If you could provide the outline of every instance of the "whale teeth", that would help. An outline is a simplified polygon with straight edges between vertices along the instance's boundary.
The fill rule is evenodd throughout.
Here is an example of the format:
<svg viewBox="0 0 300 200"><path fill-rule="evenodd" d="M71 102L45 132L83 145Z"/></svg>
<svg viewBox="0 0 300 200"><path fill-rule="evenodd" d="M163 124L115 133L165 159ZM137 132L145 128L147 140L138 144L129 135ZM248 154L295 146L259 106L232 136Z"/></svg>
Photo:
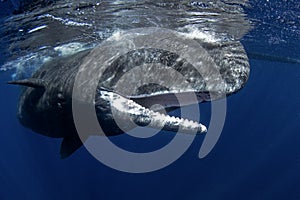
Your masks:
<svg viewBox="0 0 300 200"><path fill-rule="evenodd" d="M120 119L124 121L130 120L134 122L139 125L146 125L146 121L148 127L160 129L165 130L192 134L203 133L207 131L206 127L200 123L190 120L164 114L154 111L144 107L137 103L118 94L111 92L101 92L101 98L105 98L106 101L110 102L111 109L116 111L113 113ZM112 94L105 94L107 93L114 93Z"/></svg>

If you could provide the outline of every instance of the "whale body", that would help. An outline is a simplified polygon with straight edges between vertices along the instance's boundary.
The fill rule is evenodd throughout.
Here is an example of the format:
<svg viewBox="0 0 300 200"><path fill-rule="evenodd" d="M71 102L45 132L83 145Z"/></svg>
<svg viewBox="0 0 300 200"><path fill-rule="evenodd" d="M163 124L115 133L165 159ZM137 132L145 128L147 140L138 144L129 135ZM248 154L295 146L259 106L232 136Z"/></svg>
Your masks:
<svg viewBox="0 0 300 200"><path fill-rule="evenodd" d="M148 126L169 131L188 133L206 133L206 127L202 124L185 119L171 117L163 113L161 109L150 109L153 105L160 104L167 111L173 110L181 106L195 103L195 101L189 102L189 98L185 98L184 102L178 102L177 96L185 97L192 93L196 94L197 99L196 103L218 99L223 96L218 94L230 95L240 90L247 81L250 70L247 56L241 43L237 41L228 41L216 44L201 41L197 41L204 52L199 52L199 56L203 61L203 66L199 66L204 73L209 72L206 78L198 73L191 64L184 59L180 59L176 52L170 52L164 49L142 48L127 53L118 57L105 69L97 84L97 89L93 106L96 112L98 121L106 136L111 136L121 134L138 126ZM98 61L102 46L91 49L85 50L75 54L54 59L46 63L33 74L31 78L8 82L10 83L24 86L19 102L18 117L22 125L36 132L50 137L63 138L60 153L62 158L68 157L81 146L86 138L93 133L87 133L85 138L79 138L72 114L72 107L74 83L80 67L88 62L97 64L87 66L92 71L96 68L101 68L103 64ZM171 76L163 76L160 83L144 85L129 93L124 88L121 90L115 87L122 76L134 68L146 63L152 76L156 76L155 69L164 65L179 72L191 87L179 82L167 88L162 84L175 79ZM210 75L210 66L207 62L212 62L222 77L222 85ZM113 117L112 110L119 115L124 127L120 128ZM128 79L128 87L139 81L139 76L134 76ZM88 87L83 92L83 96L88 95L90 91ZM155 29L151 35L159 34ZM83 97L82 103L86 102ZM130 121L134 123L126 123Z"/></svg>

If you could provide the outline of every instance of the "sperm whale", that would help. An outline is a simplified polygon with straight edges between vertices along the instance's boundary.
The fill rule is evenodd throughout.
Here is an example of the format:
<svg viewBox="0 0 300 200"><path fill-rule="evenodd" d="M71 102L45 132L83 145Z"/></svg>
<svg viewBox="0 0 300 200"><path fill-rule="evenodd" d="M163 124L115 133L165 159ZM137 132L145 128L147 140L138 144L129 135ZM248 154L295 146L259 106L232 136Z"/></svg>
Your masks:
<svg viewBox="0 0 300 200"><path fill-rule="evenodd" d="M152 105L161 104L168 112L181 106L177 100L178 95L183 97L192 93L196 94L197 102L208 101L219 98L218 93L230 95L240 90L247 81L250 69L247 56L242 45L237 41L228 41L221 44L214 44L198 41L201 49L197 57L200 61L199 67L204 74L199 74L187 60L179 58L178 54L163 49L153 48L140 48L115 58L108 68L103 69L103 73L98 82L97 89L93 103L97 118L106 136L111 136L121 134L138 126L147 126L169 131L187 133L204 133L208 130L203 124L162 113L160 109L151 109ZM74 99L73 92L76 76L83 65L88 68L82 68L94 72L105 65L99 62L99 55L103 54L103 43L102 46L82 51L74 55L57 58L46 63L29 78L8 83L24 86L19 102L18 117L22 125L49 137L63 138L60 153L62 158L68 157L81 146L84 141L78 135L72 113L72 102L77 101L81 104L84 112L85 104L87 100L86 96L91 92L88 86L82 92L83 99ZM186 81L190 83L191 89L181 82L167 88L160 86L164 84L150 84L141 86L132 94L127 93L124 89L119 90L115 86L120 78L135 67L146 63L151 76L156 76L156 69L163 65L180 72ZM175 37L182 38L185 37L174 32L160 32L155 29L148 29L145 41L157 39L159 35L165 35L162 41ZM125 38L132 37L131 43L137 44L142 34L130 31L122 36L118 37L117 41L124 41ZM221 76L222 84L212 73L212 66L216 67ZM160 83L171 81L175 77L169 76L163 76ZM139 76L129 78L129 85L139 81ZM115 120L114 116L124 122L121 129ZM112 40L108 42L108 47L112 48L117 42ZM196 102L190 102L187 97L182 104L187 105ZM87 86L96 80L83 80ZM89 135L97 133L86 133L86 139Z"/></svg>

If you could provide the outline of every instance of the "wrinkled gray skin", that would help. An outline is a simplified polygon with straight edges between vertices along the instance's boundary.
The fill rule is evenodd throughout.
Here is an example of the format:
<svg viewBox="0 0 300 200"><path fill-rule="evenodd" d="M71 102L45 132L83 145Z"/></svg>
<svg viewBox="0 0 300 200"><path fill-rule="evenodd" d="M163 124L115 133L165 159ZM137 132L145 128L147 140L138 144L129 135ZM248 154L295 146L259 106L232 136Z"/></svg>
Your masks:
<svg viewBox="0 0 300 200"><path fill-rule="evenodd" d="M139 62L143 62L156 63L161 63L173 68L182 73L184 75L194 69L183 61L177 62L176 54L156 49L144 49L137 50L138 54L127 54L116 60L111 67L107 69L100 79L95 98L95 107L99 123L107 136L122 134L124 131L119 128L112 117L112 106L124 121L132 120L136 125L143 126L150 125L155 128L162 128L165 130L176 131L180 128L180 132L191 133L199 133L206 132L205 126L197 123L183 119L171 117L148 109L154 104L161 104L169 111L179 107L175 94L158 85L147 85L140 88L131 96L126 96L126 91L119 91L115 90L114 86L117 81L119 76L129 70ZM82 143L77 134L72 115L72 95L74 82L78 69L87 58L90 60L96 60L97 47L93 50L85 50L74 55L53 60L43 65L32 77L28 79L10 82L12 84L24 85L25 87L20 98L18 116L21 123L34 131L50 137L64 138L61 148L61 157L67 157L82 145ZM225 84L222 92L229 95L238 91L243 87L248 78L249 72L249 66L247 57L242 46L239 42L232 42L219 46L215 46L207 44L202 44L217 64ZM210 97L207 88L207 84L201 84L203 81L201 75L194 73L196 81L193 92L197 95L198 102L205 101L209 101ZM121 101L126 107L124 113L124 109L113 105L112 100L117 100ZM183 87L177 95L185 95ZM226 57L227 53L231 53L235 56ZM135 128L131 126L124 129L128 130ZM94 133L87 133L87 136ZM180 84L175 87L180 88ZM185 105L190 104L187 101Z"/></svg>
<svg viewBox="0 0 300 200"><path fill-rule="evenodd" d="M52 6L33 9L25 15L18 15L10 19L3 30L14 35L9 36L11 42L10 51L38 51L42 47L49 51L55 46L72 42L80 42L89 43L95 41L101 42L111 35L116 29L127 30L142 27L158 27L170 29L186 33L190 32L190 28L211 34L220 39L219 43L213 43L202 41L197 41L212 59L226 84L223 85L206 84L202 76L185 61L176 62L177 52L167 52L157 49L141 49L138 56L129 53L120 57L104 73L100 80L95 98L95 108L99 122L106 135L111 136L123 133L112 118L112 110L116 111L120 118L124 118L125 124L129 120L140 126L148 125L152 127L172 131L178 131L189 133L198 133L205 132L205 127L201 124L161 114L159 110L152 111L148 109L154 104L162 104L168 112L179 107L175 94L183 97L188 96L190 91L179 84L170 90L158 85L147 85L139 88L131 95L115 88L118 77L122 76L122 71L127 71L138 64L147 62L152 63L154 67L159 64L166 65L180 72L187 81L193 85L192 93L196 93L198 102L220 98L224 94L229 95L235 93L243 87L249 76L249 65L247 57L242 45L238 41L250 28L249 22L245 18L241 5L246 5L246 1L225 0L221 1L204 1L191 3L190 1L117 1L109 0L98 3L94 1L83 2L74 0L75 1L55 1ZM66 157L70 155L83 144L78 135L73 121L72 108L72 95L75 78L79 67L83 65L85 61L96 62L98 46L92 50L86 50L67 57L58 57L45 64L28 79L15 81L10 83L24 86L19 103L18 117L21 123L34 131L50 137L63 138L61 149L61 156ZM121 110L113 104L113 99L121 102L125 109ZM46 24L47 28L32 32L30 30ZM17 34L20 29L24 29L26 33L21 35ZM134 84L137 78L132 78L130 84ZM183 105L194 103L184 100ZM131 125L124 130L129 130L135 127ZM153 59L149 61L147 56L152 55ZM165 78L161 81L169 81ZM215 79L211 78L212 84Z"/></svg>

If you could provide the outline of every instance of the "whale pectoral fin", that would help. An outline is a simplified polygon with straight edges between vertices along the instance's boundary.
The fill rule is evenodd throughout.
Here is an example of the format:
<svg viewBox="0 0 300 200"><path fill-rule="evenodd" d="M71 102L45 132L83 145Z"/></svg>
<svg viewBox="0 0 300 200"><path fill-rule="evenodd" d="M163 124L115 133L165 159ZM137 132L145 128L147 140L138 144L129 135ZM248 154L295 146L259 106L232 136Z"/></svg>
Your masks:
<svg viewBox="0 0 300 200"><path fill-rule="evenodd" d="M82 146L83 143L82 142L78 135L74 135L76 136L65 137L62 142L61 145L60 152L61 158L67 158L69 156Z"/></svg>
<svg viewBox="0 0 300 200"><path fill-rule="evenodd" d="M12 81L6 82L9 84L19 85L35 88L40 88L44 89L46 88L46 84L44 80L42 79L33 78L29 78L27 79Z"/></svg>

